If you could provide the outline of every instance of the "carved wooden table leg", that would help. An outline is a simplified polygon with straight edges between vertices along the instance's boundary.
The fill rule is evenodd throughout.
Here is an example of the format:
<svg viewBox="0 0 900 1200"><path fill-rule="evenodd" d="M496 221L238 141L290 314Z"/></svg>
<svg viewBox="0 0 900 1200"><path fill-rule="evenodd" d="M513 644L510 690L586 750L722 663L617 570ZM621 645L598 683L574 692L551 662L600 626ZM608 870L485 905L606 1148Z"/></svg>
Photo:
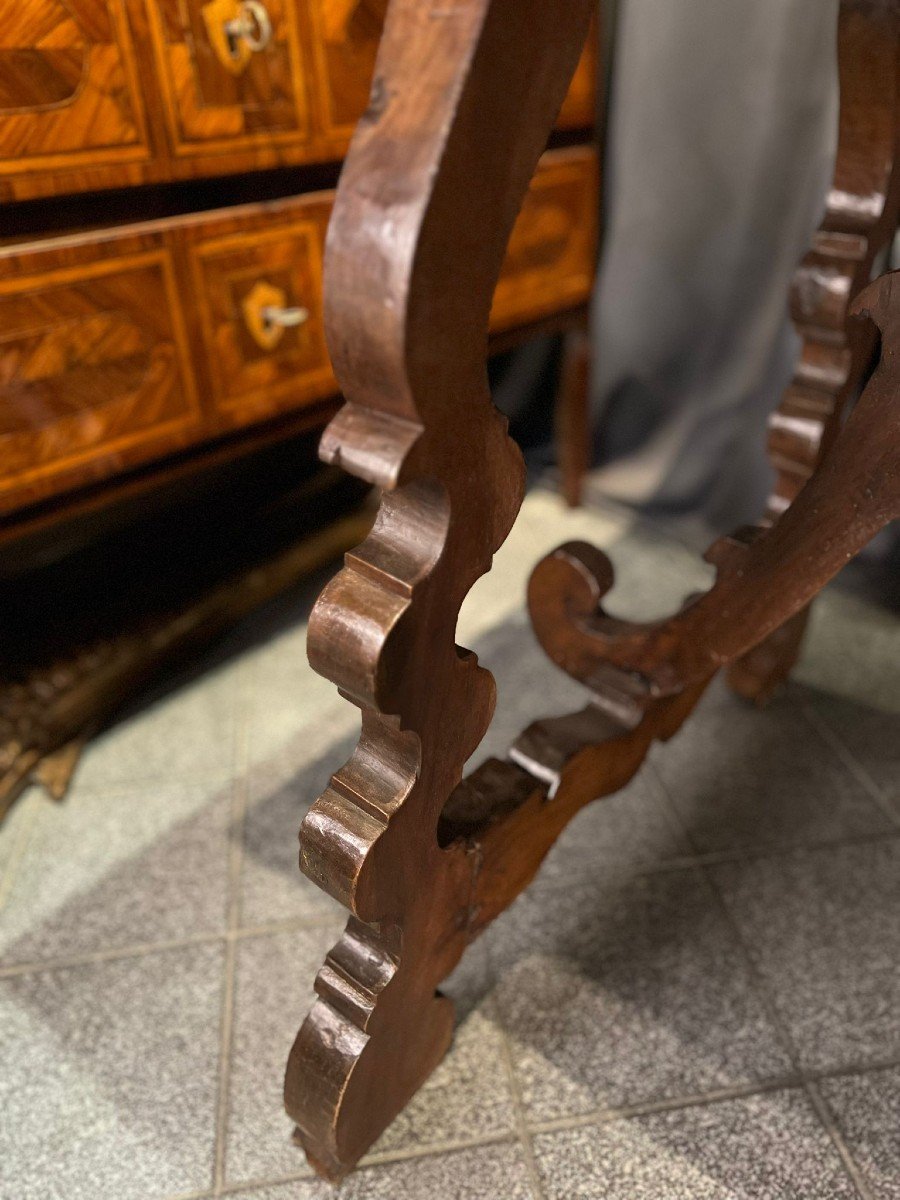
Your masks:
<svg viewBox="0 0 900 1200"><path fill-rule="evenodd" d="M521 460L488 396L485 366L488 310L507 237L583 40L593 0L394 0L388 14L371 104L348 159L329 237L326 294L331 351L348 403L324 435L323 456L386 489L374 530L321 595L310 623L309 660L363 711L360 744L310 811L301 829L301 867L354 913L315 981L318 999L298 1034L288 1064L284 1098L312 1164L333 1179L350 1169L426 1078L450 1044L452 1006L435 992L470 942L527 885L562 828L581 806L621 788L638 769L652 740L674 734L714 674L785 625L881 526L900 513L900 281L889 275L866 293L865 301L883 332L883 360L843 431L807 486L776 525L717 543L709 555L719 569L714 587L667 621L638 626L607 617L601 605L613 575L606 557L584 543L564 546L538 565L528 588L535 633L553 661L589 688L594 698L582 712L533 724L502 759L491 759L463 782L461 768L486 731L494 705L493 677L453 641L459 605L515 521L524 486Z"/></svg>
<svg viewBox="0 0 900 1200"><path fill-rule="evenodd" d="M486 374L486 338L491 301L509 234L586 38L593 0L393 0L388 12L369 108L359 126L342 177L326 251L326 318L333 365L348 403L323 436L323 457L387 489L373 532L321 596L310 623L309 660L363 710L362 737L355 753L311 811L302 830L301 867L356 914L316 980L319 998L297 1037L286 1077L286 1102L311 1159L323 1173L337 1177L355 1162L425 1079L446 1050L454 1024L451 1004L435 997L435 987L455 964L469 939L476 856L464 842L443 850L436 839L439 815L492 718L494 679L453 642L458 608L512 527L524 490L524 466L503 419L491 405Z"/></svg>
<svg viewBox="0 0 900 1200"><path fill-rule="evenodd" d="M791 290L791 315L803 342L796 373L770 423L769 454L777 477L763 525L777 520L805 484L839 430L847 405L859 393L874 352L871 327L849 322L851 303L871 279L873 265L894 237L900 214L900 9L892 3L873 3L869 0L842 0L838 28L838 55L840 86L840 117L835 171L824 218L794 277ZM733 690L762 705L789 674L799 655L809 614L805 610L732 667L728 677Z"/></svg>
<svg viewBox="0 0 900 1200"><path fill-rule="evenodd" d="M569 507L578 507L582 501L584 479L589 469L592 450L592 435L589 388L591 353L589 322L586 315L584 320L565 335L562 368L556 417L556 441L558 449L561 494Z"/></svg>

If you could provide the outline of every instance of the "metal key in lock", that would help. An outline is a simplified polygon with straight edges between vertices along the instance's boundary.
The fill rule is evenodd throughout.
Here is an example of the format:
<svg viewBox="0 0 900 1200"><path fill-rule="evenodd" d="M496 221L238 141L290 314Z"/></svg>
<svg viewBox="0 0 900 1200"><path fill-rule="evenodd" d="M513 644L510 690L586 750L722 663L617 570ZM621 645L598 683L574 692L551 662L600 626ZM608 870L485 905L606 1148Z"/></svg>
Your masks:
<svg viewBox="0 0 900 1200"><path fill-rule="evenodd" d="M286 329L299 327L307 322L311 315L306 307L288 305L285 291L264 281L260 281L254 285L241 304L246 325L255 342L263 348L269 350L273 349L282 338Z"/></svg>
<svg viewBox="0 0 900 1200"><path fill-rule="evenodd" d="M245 70L253 55L265 49L271 42L273 29L270 16L262 0L211 0L201 9L211 46L220 62L231 74L239 75Z"/></svg>

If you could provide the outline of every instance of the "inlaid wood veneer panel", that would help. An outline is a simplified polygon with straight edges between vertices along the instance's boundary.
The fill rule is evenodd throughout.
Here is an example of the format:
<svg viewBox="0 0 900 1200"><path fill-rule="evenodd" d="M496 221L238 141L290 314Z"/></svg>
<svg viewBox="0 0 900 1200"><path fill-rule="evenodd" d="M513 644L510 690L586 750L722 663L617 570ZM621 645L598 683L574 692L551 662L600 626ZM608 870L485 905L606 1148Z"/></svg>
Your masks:
<svg viewBox="0 0 900 1200"><path fill-rule="evenodd" d="M151 456L174 437L190 438L200 424L171 257L165 246L154 249L47 271L29 276L0 279L0 511L53 493L72 478L81 481L106 478L127 463Z"/></svg>
<svg viewBox="0 0 900 1200"><path fill-rule="evenodd" d="M266 41L258 50L249 50L246 38L232 38L235 60L231 67L221 56L223 44L230 42L225 26L241 18L237 0L146 0L172 149L177 156L208 152L213 148L237 150L259 144L308 142L311 133L307 100L307 72L300 40L298 5L292 0L265 0L264 11L271 28ZM263 38L257 25L253 34L259 41Z"/></svg>
<svg viewBox="0 0 900 1200"><path fill-rule="evenodd" d="M323 246L333 195L325 192L0 249L0 512L8 512L86 484L111 479L122 472L336 396L337 389L324 342L321 295ZM502 332L586 303L591 293L598 214L595 153L586 147L546 153L515 228L492 310L491 329ZM260 329L262 310L273 306L300 316L296 324Z"/></svg>
<svg viewBox="0 0 900 1200"><path fill-rule="evenodd" d="M367 102L387 0L0 0L0 200L26 199L339 160L345 154L353 129ZM594 122L598 38L592 34L559 117L560 128L587 128Z"/></svg>
<svg viewBox="0 0 900 1200"><path fill-rule="evenodd" d="M85 162L121 163L150 157L132 45L120 0L0 0L0 176L75 167Z"/></svg>
<svg viewBox="0 0 900 1200"><path fill-rule="evenodd" d="M348 138L367 105L379 41L389 0L308 0L313 30L313 48L316 58L316 76L324 128L328 134ZM559 116L559 128L585 128L593 125L596 99L597 77L597 32L592 31Z"/></svg>
<svg viewBox="0 0 900 1200"><path fill-rule="evenodd" d="M560 310L585 304L590 297L594 274L599 213L597 157L593 151L580 147L546 154L528 193L513 233L492 308L491 323L494 331L537 320Z"/></svg>
<svg viewBox="0 0 900 1200"><path fill-rule="evenodd" d="M211 384L211 396L216 407L242 424L303 404L306 400L334 394L336 387L325 344L322 317L322 244L325 223L315 221L315 204L304 221L302 204L296 217L287 224L274 226L265 220L252 221L239 232L216 237L214 224L202 241L191 249L192 275L203 332L203 342ZM282 326L266 322L263 315L269 306L295 312L301 318L297 325ZM254 335L254 316L271 334L259 341Z"/></svg>

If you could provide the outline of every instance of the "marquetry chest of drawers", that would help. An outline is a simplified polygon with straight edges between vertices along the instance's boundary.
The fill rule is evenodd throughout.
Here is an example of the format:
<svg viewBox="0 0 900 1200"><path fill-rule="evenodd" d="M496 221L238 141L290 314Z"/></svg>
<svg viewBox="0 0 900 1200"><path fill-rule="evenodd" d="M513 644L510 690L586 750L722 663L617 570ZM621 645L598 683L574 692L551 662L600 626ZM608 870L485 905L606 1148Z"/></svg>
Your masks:
<svg viewBox="0 0 900 1200"><path fill-rule="evenodd" d="M333 412L337 391L324 342L321 303L323 241L340 160L368 97L385 0L99 0L0 0L5 48L0 51L0 198L5 219L0 240L0 519L8 526L37 505L61 508L84 488L113 488L127 475L152 472L175 456L194 455L299 415L314 426ZM492 325L506 336L585 306L593 277L597 215L597 167L589 132L593 124L597 51L592 37L560 116L557 146L545 155L515 233L495 300Z"/></svg>

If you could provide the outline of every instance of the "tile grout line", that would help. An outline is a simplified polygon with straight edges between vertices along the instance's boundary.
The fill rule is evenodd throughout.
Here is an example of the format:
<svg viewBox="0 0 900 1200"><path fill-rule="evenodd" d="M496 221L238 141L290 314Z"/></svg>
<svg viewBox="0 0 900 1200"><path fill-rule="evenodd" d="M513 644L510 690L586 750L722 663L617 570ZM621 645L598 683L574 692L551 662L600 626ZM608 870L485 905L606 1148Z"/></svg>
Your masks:
<svg viewBox="0 0 900 1200"><path fill-rule="evenodd" d="M650 1100L619 1108L597 1109L587 1113L526 1123L530 1135L568 1131L593 1125L626 1121L657 1113L713 1105L783 1090L798 1090L810 1084L845 1075L897 1068L900 1064L899 1059L866 1065L843 1066L811 1072L804 1077L801 1072L700 1093ZM515 1131L465 1139L441 1141L384 1152L367 1158L358 1170L388 1166L394 1163L516 1142L518 1138ZM223 1186L219 1196L236 1195L261 1188L281 1186L291 1183L316 1179L308 1170L285 1175L237 1181ZM217 1200L217 1195L210 1189L168 1196L165 1200Z"/></svg>
<svg viewBox="0 0 900 1200"><path fill-rule="evenodd" d="M27 974L37 974L49 971L74 968L130 958L138 958L174 950L216 943L226 939L223 933L210 933L122 947L91 951L69 956L62 956L22 963L15 963L0 967L0 979L17 977Z"/></svg>
<svg viewBox="0 0 900 1200"><path fill-rule="evenodd" d="M531 1134L538 1134L579 1128L587 1125L629 1120L654 1113L709 1106L733 1100L768 1094L775 1091L806 1088L807 1084L815 1086L820 1082L858 1074L868 1074L876 1071L897 1069L900 1065L900 1058L872 1064L843 1065L805 1073L801 1071L699 1093L666 1097L613 1108L597 1109L587 1113L528 1123Z"/></svg>
<svg viewBox="0 0 900 1200"><path fill-rule="evenodd" d="M57 956L18 963L0 964L0 979L133 957L139 957L183 948L229 940L241 940L327 926L342 915L336 908L334 913L323 912L305 917L286 918L282 920L154 942L139 943L65 956ZM849 846L873 844L900 838L900 829L873 834L856 834L829 840L755 845L734 851L706 852L688 857L666 859L655 865L651 863L638 864L634 873L640 877L762 859L785 857L800 851L817 851ZM560 891L568 885L548 880L542 885L548 890ZM651 762L647 766L656 770Z"/></svg>
<svg viewBox="0 0 900 1200"><path fill-rule="evenodd" d="M800 701L799 708L803 716L822 742L826 744L840 760L843 765L864 789L895 831L900 825L900 815L862 764L827 721L818 713L808 701Z"/></svg>
<svg viewBox="0 0 900 1200"><path fill-rule="evenodd" d="M67 956L60 956L0 966L0 980L27 974L66 969L129 958L138 958L180 949L232 941L238 941L327 926L335 921L335 915L323 913L314 917L302 918L291 918L280 921L218 932L129 945Z"/></svg>
<svg viewBox="0 0 900 1200"><path fill-rule="evenodd" d="M340 915L337 911L333 914L328 912L247 926L240 925L221 931L129 945L4 965L0 964L0 979L47 971L81 966L231 940L240 940L327 926ZM873 833L863 833L816 841L811 840L786 843L755 844L730 851L712 851L638 864L634 872L641 877L759 859L785 857L800 851L817 851L849 846L873 844L900 838L900 828ZM549 890L561 890L565 883L548 880L542 885ZM649 759L647 765L656 775L659 784L658 767Z"/></svg>
<svg viewBox="0 0 900 1200"><path fill-rule="evenodd" d="M719 910L734 938L749 974L754 990L757 994L797 1077L802 1081L805 1077L800 1066L793 1041L770 994L768 986L751 952L744 936L714 877L710 864L700 863L698 868L713 896ZM667 786L654 765L651 766L662 789L667 804L679 822L689 845L695 846L690 830L682 821Z"/></svg>
<svg viewBox="0 0 900 1200"><path fill-rule="evenodd" d="M804 1081L801 1074L792 1074L720 1088L706 1092L655 1099L624 1106L593 1110L589 1113L557 1118L529 1124L530 1131L534 1134L566 1131L596 1124L609 1124L618 1121L626 1121L654 1114L708 1106L782 1090L797 1089L803 1086Z"/></svg>
<svg viewBox="0 0 900 1200"><path fill-rule="evenodd" d="M873 833L859 833L836 837L785 842L754 843L731 850L711 851L700 851L690 855L674 856L662 859L655 863L648 861L635 864L634 873L635 877L646 877L732 863L741 863L760 859L783 858L799 851L817 851L841 847L879 843L900 838L900 828L892 828ZM549 890L563 890L568 886L565 882L548 880L541 885ZM654 764L648 760L647 767L655 770ZM593 803L603 804L602 798Z"/></svg>
<svg viewBox="0 0 900 1200"><path fill-rule="evenodd" d="M821 1124L825 1129L841 1160L848 1175L862 1200L876 1200L860 1167L856 1162L831 1110L815 1081L807 1078L804 1082L805 1092Z"/></svg>
<svg viewBox="0 0 900 1200"><path fill-rule="evenodd" d="M458 1139L429 1143L421 1147L409 1147L380 1153L366 1158L353 1170L353 1175L372 1169L377 1169L395 1164L470 1150L516 1143L515 1133L501 1133L466 1139ZM296 1182L321 1182L320 1177L308 1170L271 1177L258 1177L224 1184L219 1192L209 1189L169 1196L164 1200L217 1200L224 1196L238 1195L263 1188L277 1187Z"/></svg>
<svg viewBox="0 0 900 1200"><path fill-rule="evenodd" d="M226 1144L230 1097L231 1056L233 1043L237 946L235 937L228 935L223 973L219 1052L219 1067L215 1123L215 1135L213 1159L213 1196L219 1196L224 1185L226 1161ZM241 880L243 857L243 844L248 792L248 737L247 684L245 680L239 709L240 717L233 748L233 786L231 820L232 833L229 850L227 894L227 930L230 935L239 927L241 912Z"/></svg>
<svg viewBox="0 0 900 1200"><path fill-rule="evenodd" d="M702 869L735 936L758 995L791 1061L801 1078L803 1090L822 1128L838 1156L852 1186L862 1200L874 1200L865 1183L861 1172L835 1122L828 1112L816 1084L800 1066L797 1050L788 1028L784 1022L761 972L758 967L740 928L709 869Z"/></svg>
<svg viewBox="0 0 900 1200"><path fill-rule="evenodd" d="M512 1047L498 997L493 996L489 1002L495 1016L501 1044L501 1053L511 1097L516 1137L522 1152L526 1170L535 1200L545 1200L537 1164L532 1135L527 1121L513 1054ZM496 988L497 979L490 944L486 943L485 948L489 985Z"/></svg>
<svg viewBox="0 0 900 1200"><path fill-rule="evenodd" d="M409 1162L425 1157L434 1157L466 1150L514 1143L517 1139L515 1132L488 1134L471 1138L453 1139L405 1147L366 1156L359 1164L359 1170L385 1166L400 1162Z"/></svg>
<svg viewBox="0 0 900 1200"><path fill-rule="evenodd" d="M517 1081L510 1043L505 1029L501 1025L501 1051L512 1096L513 1109L517 1140L522 1150L527 1174L536 1200L545 1200L537 1165L532 1135L525 1119L524 1109Z"/></svg>
<svg viewBox="0 0 900 1200"><path fill-rule="evenodd" d="M804 1091L819 1122L839 1157L848 1178L862 1200L874 1200L863 1181L862 1173L851 1154L833 1119L826 1119L824 1103L814 1083L800 1065L797 1049L786 1024L783 1020L771 992L742 931L716 880L710 865L704 864L699 868L711 890L742 955L751 980L779 1040L803 1086ZM677 815L677 809L663 780L654 765L653 769L662 787L671 810ZM682 824L689 845L695 846L689 829Z"/></svg>

